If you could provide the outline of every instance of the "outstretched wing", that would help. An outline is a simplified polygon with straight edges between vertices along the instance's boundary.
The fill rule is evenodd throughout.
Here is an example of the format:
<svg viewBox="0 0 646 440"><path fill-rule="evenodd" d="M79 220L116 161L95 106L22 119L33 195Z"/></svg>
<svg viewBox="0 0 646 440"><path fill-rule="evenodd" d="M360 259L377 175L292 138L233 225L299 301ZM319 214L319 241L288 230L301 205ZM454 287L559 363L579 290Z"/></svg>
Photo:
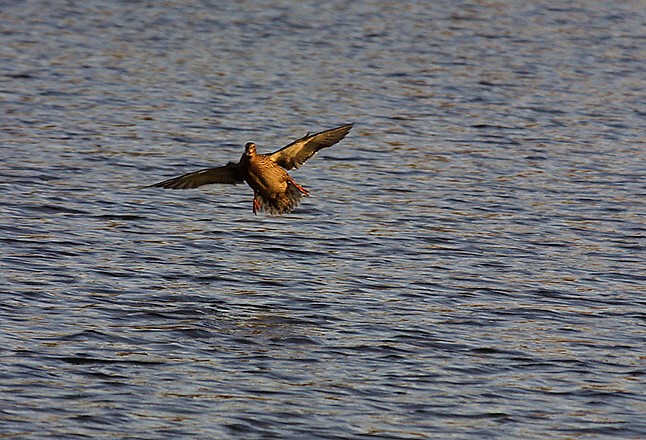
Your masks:
<svg viewBox="0 0 646 440"><path fill-rule="evenodd" d="M352 123L311 135L307 135L297 140L277 151L269 155L270 159L287 170L294 168L298 168L307 160L313 156L320 150L334 145L346 136L353 126Z"/></svg>
<svg viewBox="0 0 646 440"><path fill-rule="evenodd" d="M159 187L173 189L186 189L195 188L203 185L219 183L224 184L235 184L244 182L239 163L230 162L227 165L218 167L205 169L189 173L176 177L148 186L149 187Z"/></svg>

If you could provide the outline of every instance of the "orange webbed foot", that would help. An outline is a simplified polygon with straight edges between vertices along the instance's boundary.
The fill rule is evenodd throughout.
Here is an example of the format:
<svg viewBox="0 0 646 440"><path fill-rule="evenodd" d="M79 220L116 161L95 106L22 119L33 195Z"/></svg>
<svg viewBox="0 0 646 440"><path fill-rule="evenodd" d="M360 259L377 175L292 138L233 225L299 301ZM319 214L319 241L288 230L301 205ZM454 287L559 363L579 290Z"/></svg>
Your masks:
<svg viewBox="0 0 646 440"><path fill-rule="evenodd" d="M290 177L288 177L288 182L292 184L302 193L307 196L309 196L310 192L306 189L302 187L298 184Z"/></svg>

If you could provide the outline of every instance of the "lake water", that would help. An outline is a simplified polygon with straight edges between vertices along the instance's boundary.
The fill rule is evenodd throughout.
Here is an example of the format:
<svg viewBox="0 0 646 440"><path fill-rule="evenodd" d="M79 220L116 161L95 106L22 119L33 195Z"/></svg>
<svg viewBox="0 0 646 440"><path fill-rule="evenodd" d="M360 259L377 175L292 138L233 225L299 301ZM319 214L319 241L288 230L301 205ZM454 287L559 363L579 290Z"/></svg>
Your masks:
<svg viewBox="0 0 646 440"><path fill-rule="evenodd" d="M0 8L0 297L0 438L188 438L581 439L646 437L646 314L644 245L646 192L646 9L643 1L362 1L356 2L216 1L86 2L3 2ZM355 121L350 136L291 173L313 195L284 217L251 214L252 191L246 186L204 186L189 192L138 188L165 178L238 159L246 142L255 141L262 153L275 150L300 136Z"/></svg>

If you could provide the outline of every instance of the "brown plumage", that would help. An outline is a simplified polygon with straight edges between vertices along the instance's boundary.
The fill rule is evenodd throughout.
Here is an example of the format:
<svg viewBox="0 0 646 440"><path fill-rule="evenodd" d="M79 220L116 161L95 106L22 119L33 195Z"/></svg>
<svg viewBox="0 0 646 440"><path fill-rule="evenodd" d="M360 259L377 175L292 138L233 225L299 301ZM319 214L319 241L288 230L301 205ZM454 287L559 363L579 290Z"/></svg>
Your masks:
<svg viewBox="0 0 646 440"><path fill-rule="evenodd" d="M334 145L346 136L354 124L347 124L342 126L311 135L309 134L270 154L258 154L254 143L250 142L245 145L245 150L238 163L230 162L226 165L189 173L154 184L149 186L176 189L187 189L215 183L234 184L245 182L254 190L253 212L264 211L274 214L283 214L291 211L299 205L303 195L309 195L309 191L297 184L286 171L299 167L320 150Z"/></svg>

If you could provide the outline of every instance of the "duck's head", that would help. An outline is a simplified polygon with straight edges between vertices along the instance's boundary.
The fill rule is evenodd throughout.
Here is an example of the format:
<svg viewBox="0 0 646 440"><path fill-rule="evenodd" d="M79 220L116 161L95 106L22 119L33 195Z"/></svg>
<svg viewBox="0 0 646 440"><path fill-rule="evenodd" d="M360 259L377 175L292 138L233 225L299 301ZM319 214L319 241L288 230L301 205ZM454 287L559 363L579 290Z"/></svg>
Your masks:
<svg viewBox="0 0 646 440"><path fill-rule="evenodd" d="M251 142L248 142L245 146L245 155L250 157L255 155L256 153L256 147L255 143Z"/></svg>

